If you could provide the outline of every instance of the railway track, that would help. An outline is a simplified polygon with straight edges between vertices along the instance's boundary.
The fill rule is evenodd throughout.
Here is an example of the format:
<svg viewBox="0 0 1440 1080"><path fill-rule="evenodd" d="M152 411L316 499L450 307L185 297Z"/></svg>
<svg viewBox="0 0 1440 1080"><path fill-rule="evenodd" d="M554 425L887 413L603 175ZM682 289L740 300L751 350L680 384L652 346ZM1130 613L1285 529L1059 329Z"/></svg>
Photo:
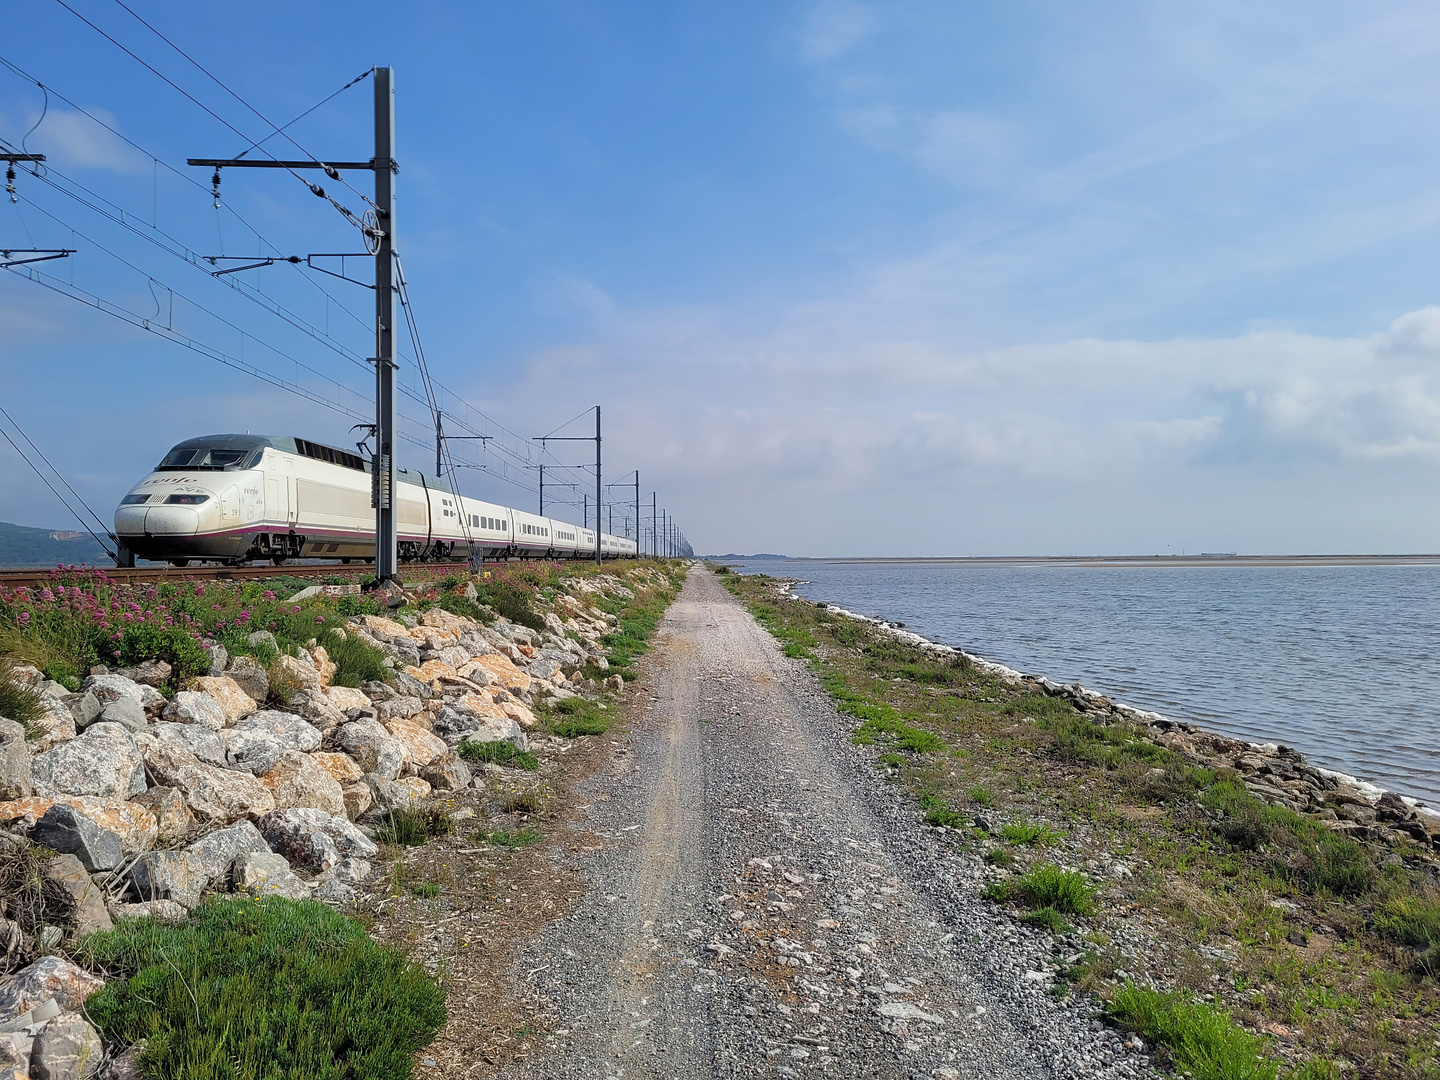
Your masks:
<svg viewBox="0 0 1440 1080"><path fill-rule="evenodd" d="M87 567L82 569L101 569L112 580L126 584L151 581L197 579L243 579L277 577L326 577L338 574L358 578L373 574L373 564L310 563L288 564L283 565L223 566L192 566L181 568L166 566L133 568ZM18 570L0 570L0 587L40 586L51 582L55 569L22 569ZM401 569L401 578L412 571L464 570L466 563L406 563Z"/></svg>

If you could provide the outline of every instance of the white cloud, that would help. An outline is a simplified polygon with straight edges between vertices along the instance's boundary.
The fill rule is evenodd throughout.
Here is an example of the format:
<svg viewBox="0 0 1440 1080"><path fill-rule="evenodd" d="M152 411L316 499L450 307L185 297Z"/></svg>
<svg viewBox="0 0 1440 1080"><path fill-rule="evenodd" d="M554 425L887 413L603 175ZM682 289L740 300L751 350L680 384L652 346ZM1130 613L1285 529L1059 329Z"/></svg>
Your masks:
<svg viewBox="0 0 1440 1080"><path fill-rule="evenodd" d="M810 9L801 36L801 55L811 63L835 60L849 52L876 30L879 21L873 8L846 0L823 0Z"/></svg>
<svg viewBox="0 0 1440 1080"><path fill-rule="evenodd" d="M55 107L53 102L42 118L39 110L22 117L13 117L0 113L0 128L8 140L18 144L23 137L30 151L46 154L49 162L61 168L82 168L124 173L141 173L150 170L150 161L102 125L79 112ZM96 118L118 131L120 126L115 116L103 107L88 109Z"/></svg>
<svg viewBox="0 0 1440 1080"><path fill-rule="evenodd" d="M1243 525L1266 550L1331 546L1300 528L1299 504L1340 506L1349 498L1372 499L1398 476L1440 475L1440 308L1421 309L1366 337L1334 338L1281 331L1151 342L1087 339L978 350L914 341L872 341L843 350L802 348L769 334L738 341L713 312L705 330L688 318L615 307L584 344L534 357L515 384L490 390L508 416L540 410L537 422L552 417L557 386L567 402L602 400L607 412L607 458L617 473L639 466L647 490L657 485L705 549L782 546L808 552L896 551L853 530L850 522L922 507L935 536L906 550L935 554L967 550L954 541L975 514L995 518L986 528L991 551L1057 550L1002 522L1050 503L1069 505L1067 521L1098 550L1133 550L1134 536L1119 524L1163 513L1227 528L1237 525L1233 502L1267 484L1280 484L1284 495L1260 499ZM1364 531L1333 542L1406 548L1397 518L1388 542ZM1140 548L1165 548L1157 517Z"/></svg>
<svg viewBox="0 0 1440 1080"><path fill-rule="evenodd" d="M937 113L924 122L916 153L920 160L939 174L962 184L985 186L999 185L1011 177L1020 159L1021 138L1018 129L1011 123L996 117L969 110L957 109Z"/></svg>

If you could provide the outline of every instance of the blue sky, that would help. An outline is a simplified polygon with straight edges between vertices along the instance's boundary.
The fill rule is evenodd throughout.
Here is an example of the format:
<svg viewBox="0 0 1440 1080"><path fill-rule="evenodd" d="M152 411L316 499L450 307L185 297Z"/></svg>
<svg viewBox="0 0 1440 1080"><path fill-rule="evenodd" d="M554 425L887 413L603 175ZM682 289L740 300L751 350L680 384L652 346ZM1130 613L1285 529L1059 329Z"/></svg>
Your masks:
<svg viewBox="0 0 1440 1080"><path fill-rule="evenodd" d="M605 407L609 479L638 467L700 550L851 554L1439 551L1440 355L1438 13L1424 4L638 3L251 5L211 9L161 1L131 6L267 118L287 121L377 62L396 66L401 249L431 366L473 428L539 435L598 401ZM0 0L5 58L144 148L141 154L54 96L26 145L51 156L52 184L21 174L19 206L0 202L0 244L78 247L47 273L354 411L366 409L367 290L284 266L246 272L237 292L152 243L159 234L201 256L262 249L233 211L286 253L359 250L354 229L284 172L228 170L218 216L186 156L231 156L246 143L53 0ZM171 443L203 431L253 429L347 443L352 418L234 371L10 274L0 276L0 400L103 515ZM69 3L252 139L270 129L111 0ZM336 158L369 157L369 82L360 83L290 129L305 151ZM70 528L63 507L0 446L0 518ZM513 455L463 448L469 492L529 508L534 478ZM0 69L0 137L19 143L45 106L35 84ZM408 464L430 461L424 411L410 402ZM66 194L76 183L125 210L128 231ZM328 184L338 201L363 211L358 193ZM264 308L281 304L307 334Z"/></svg>

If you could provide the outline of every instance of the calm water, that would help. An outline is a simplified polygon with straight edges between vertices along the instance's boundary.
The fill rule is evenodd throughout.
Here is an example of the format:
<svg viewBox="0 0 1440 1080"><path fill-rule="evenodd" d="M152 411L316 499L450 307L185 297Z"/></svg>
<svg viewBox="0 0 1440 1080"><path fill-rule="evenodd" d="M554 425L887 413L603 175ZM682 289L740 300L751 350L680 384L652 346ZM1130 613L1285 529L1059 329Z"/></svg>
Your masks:
<svg viewBox="0 0 1440 1080"><path fill-rule="evenodd" d="M1105 565L895 565L796 560L740 563L742 570L807 579L798 594L905 624L919 634L1057 681L1076 682L1128 703L1248 740L1282 742L1304 751L1314 762L1440 805L1440 566L1256 566L1148 567Z"/></svg>

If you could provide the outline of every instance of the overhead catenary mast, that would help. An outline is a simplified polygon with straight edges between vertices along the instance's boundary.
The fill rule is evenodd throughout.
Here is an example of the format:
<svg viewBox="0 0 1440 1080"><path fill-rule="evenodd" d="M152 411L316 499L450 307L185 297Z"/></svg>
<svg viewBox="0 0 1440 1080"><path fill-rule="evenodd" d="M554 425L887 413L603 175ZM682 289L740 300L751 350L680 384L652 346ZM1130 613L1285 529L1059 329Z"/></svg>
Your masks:
<svg viewBox="0 0 1440 1080"><path fill-rule="evenodd" d="M364 225L368 248L372 243L375 260L376 342L375 356L376 392L375 450L372 456L372 506L375 510L375 584L397 583L397 519L393 479L396 432L395 371L395 175L399 168L394 156L394 89L392 67L374 67L374 156L367 162L288 161L238 158L230 159L188 159L189 165L214 167L215 196L218 201L221 167L268 167L291 171L319 169L338 181L340 170L371 170L375 176L374 223ZM312 184L311 191L324 198L324 189Z"/></svg>

